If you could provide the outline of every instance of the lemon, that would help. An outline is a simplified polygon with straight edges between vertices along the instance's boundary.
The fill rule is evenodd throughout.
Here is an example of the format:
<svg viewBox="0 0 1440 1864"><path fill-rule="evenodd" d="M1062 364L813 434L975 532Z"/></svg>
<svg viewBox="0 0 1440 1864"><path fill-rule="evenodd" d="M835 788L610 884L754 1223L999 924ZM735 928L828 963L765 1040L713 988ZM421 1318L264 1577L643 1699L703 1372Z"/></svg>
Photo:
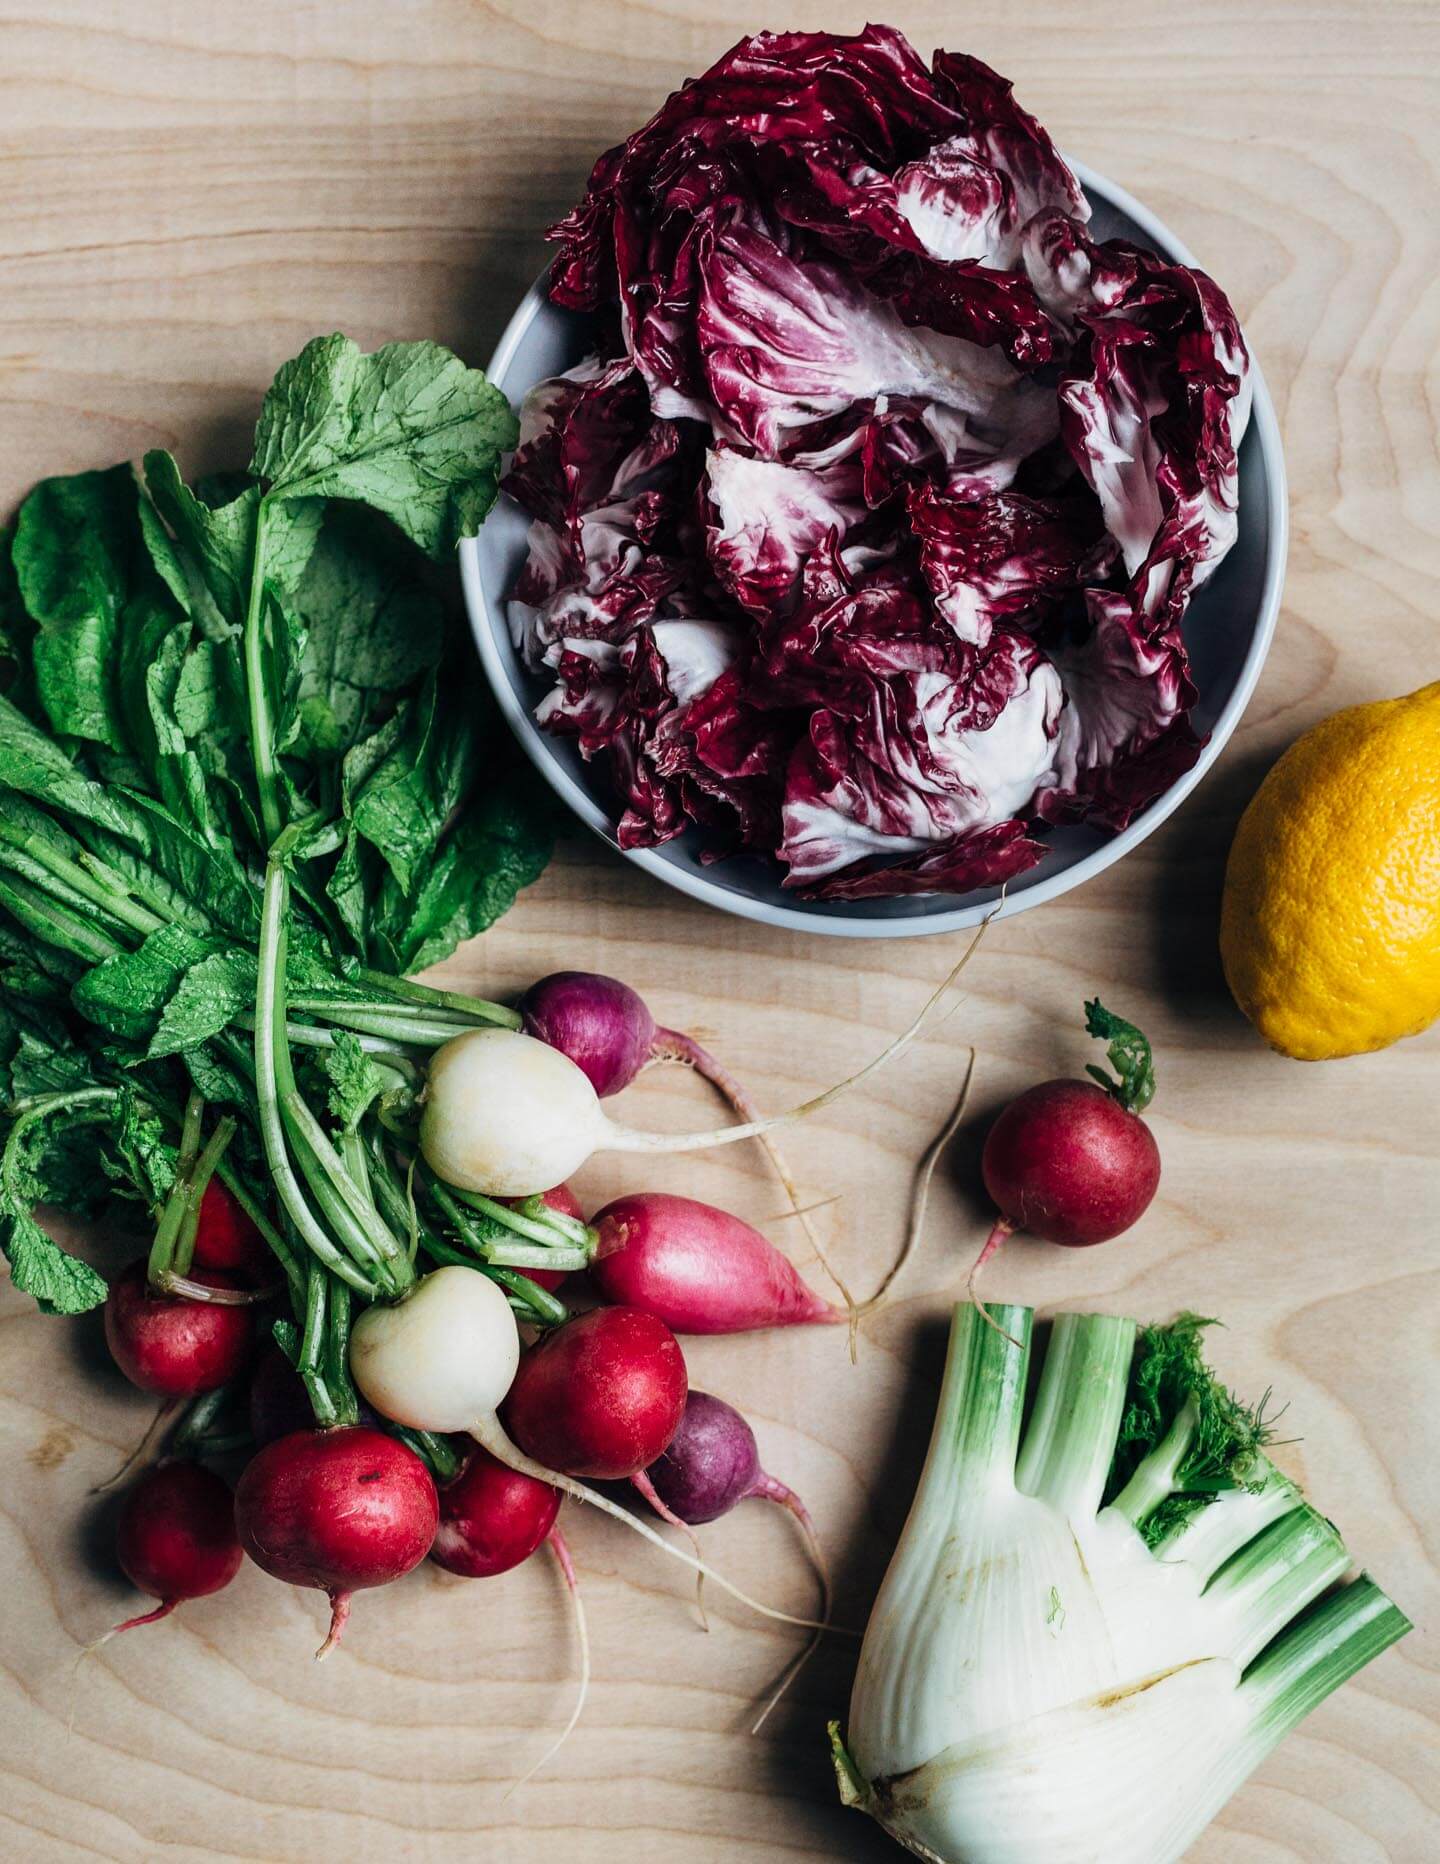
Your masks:
<svg viewBox="0 0 1440 1864"><path fill-rule="evenodd" d="M1219 936L1225 973L1236 1002L1273 1046L1290 1057L1312 1060L1378 1050L1425 1028L1440 1015L1440 681L1405 697L1345 709L1303 734L1270 771L1241 820L1229 855Z"/></svg>

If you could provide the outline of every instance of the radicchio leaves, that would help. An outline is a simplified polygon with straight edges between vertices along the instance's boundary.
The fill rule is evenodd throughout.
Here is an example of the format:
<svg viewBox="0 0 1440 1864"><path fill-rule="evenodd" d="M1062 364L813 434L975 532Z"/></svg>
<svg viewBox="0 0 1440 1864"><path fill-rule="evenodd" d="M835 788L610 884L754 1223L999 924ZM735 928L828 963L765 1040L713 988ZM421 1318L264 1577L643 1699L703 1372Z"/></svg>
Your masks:
<svg viewBox="0 0 1440 1864"><path fill-rule="evenodd" d="M858 35L760 34L741 42L595 165L585 199L556 228L550 291L557 303L598 315L600 353L532 392L507 489L532 516L528 561L512 593L511 626L528 662L555 681L537 715L607 764L623 803L617 831L624 846L651 845L695 827L705 859L745 850L781 861L787 885L813 897L850 899L995 886L1043 857L1043 824L1073 819L1120 828L1199 754L1182 623L1189 599L1234 541L1238 448L1248 409L1247 354L1230 305L1207 277L1120 241L1094 242L1079 182L1005 80L976 59L939 52L928 69L900 33L873 26Z"/></svg>

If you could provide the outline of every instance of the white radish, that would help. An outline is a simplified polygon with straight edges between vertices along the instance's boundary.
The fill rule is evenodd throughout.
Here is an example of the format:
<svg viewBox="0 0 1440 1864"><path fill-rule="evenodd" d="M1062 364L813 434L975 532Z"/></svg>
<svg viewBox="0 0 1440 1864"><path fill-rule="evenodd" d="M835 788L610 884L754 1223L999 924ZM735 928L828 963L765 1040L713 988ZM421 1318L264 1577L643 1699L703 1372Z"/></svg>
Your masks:
<svg viewBox="0 0 1440 1864"><path fill-rule="evenodd" d="M399 1304L371 1306L357 1318L350 1336L350 1369L359 1392L379 1413L408 1428L438 1433L467 1432L496 1458L518 1472L547 1483L617 1519L671 1557L710 1577L718 1586L765 1617L811 1629L824 1628L813 1621L774 1610L749 1597L702 1560L674 1546L619 1505L575 1479L535 1462L510 1441L496 1414L519 1365L519 1339L514 1316L500 1287L478 1270L449 1265L424 1276Z"/></svg>
<svg viewBox="0 0 1440 1864"><path fill-rule="evenodd" d="M492 1197L531 1196L567 1179L598 1150L661 1152L699 1150L756 1137L817 1111L910 1046L970 955L968 951L907 1030L857 1073L799 1106L774 1116L702 1132L666 1134L635 1130L608 1119L588 1075L558 1049L518 1031L489 1027L466 1030L432 1056L420 1127L420 1148L431 1169L447 1184Z"/></svg>

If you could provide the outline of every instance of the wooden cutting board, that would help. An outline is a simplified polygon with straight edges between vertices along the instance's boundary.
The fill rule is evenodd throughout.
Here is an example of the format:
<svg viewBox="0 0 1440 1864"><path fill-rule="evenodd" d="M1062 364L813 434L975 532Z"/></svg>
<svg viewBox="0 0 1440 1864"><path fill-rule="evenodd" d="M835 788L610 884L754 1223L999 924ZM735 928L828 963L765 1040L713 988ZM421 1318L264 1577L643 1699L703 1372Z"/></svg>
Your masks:
<svg viewBox="0 0 1440 1864"><path fill-rule="evenodd" d="M969 1044L979 1053L972 1119L945 1162L923 1255L850 1364L838 1331L693 1344L693 1381L746 1407L771 1467L809 1498L837 1572L840 1619L861 1623L905 1512L930 1423L948 1307L984 1230L974 1136L1011 1091L1082 1060L1080 1001L1097 990L1155 1038L1165 1184L1142 1229L1108 1248L1069 1254L1016 1244L990 1283L1011 1298L1163 1317L1188 1306L1225 1317L1214 1357L1241 1390L1289 1399L1287 1461L1419 1626L1271 1759L1192 1854L1202 1864L1416 1864L1440 1854L1440 1156L1440 1043L1433 1034L1367 1060L1304 1068L1269 1055L1229 1004L1215 958L1216 891L1235 816L1278 750L1337 705L1405 690L1439 674L1440 480L1436 452L1440 12L1426 4L1277 0L1224 8L1028 0L1006 9L892 6L918 45L974 50L1008 74L1062 144L1154 205L1232 292L1276 395L1287 442L1295 528L1285 614L1258 696L1217 770L1164 830L1095 884L992 930L945 1035L796 1133L789 1151L847 1274L864 1290L896 1248L912 1165L954 1098ZM565 1864L891 1858L899 1853L834 1801L822 1728L846 1703L854 1645L834 1639L757 1740L748 1719L795 1644L716 1596L703 1635L683 1576L604 1519L569 1521L592 1621L597 1678L585 1724L545 1774L506 1796L567 1712L575 1657L560 1586L545 1563L475 1586L430 1571L358 1602L343 1650L315 1668L318 1603L248 1570L228 1593L76 1663L79 1649L134 1603L109 1562L109 1508L87 1496L144 1428L148 1406L107 1367L96 1321L44 1321L0 1290L0 1858L562 1860ZM748 28L861 24L864 4L495 0L493 4L38 0L0 8L0 467L6 509L35 478L172 446L190 471L240 462L263 385L309 335L340 326L364 343L431 334L481 361L542 258L540 229L575 198L592 158ZM588 840L574 839L506 921L446 968L462 986L500 994L560 964L608 969L639 985L663 1019L699 1033L777 1108L848 1071L908 1020L959 953L954 940L861 944L767 933L670 895ZM812 1594L787 1522L756 1503L705 1533L708 1550L739 1583L804 1610ZM643 1174L767 1223L782 1207L762 1158L741 1148ZM677 1123L710 1106L699 1082L667 1071L634 1092L635 1118ZM623 1180L598 1167L581 1184L596 1202Z"/></svg>

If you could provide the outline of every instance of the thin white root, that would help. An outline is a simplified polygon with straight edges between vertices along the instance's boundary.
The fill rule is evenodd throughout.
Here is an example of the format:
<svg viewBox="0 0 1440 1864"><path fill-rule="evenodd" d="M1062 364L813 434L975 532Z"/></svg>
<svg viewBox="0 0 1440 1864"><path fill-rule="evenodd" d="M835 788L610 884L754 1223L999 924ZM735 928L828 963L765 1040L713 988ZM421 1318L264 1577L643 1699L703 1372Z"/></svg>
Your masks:
<svg viewBox="0 0 1440 1864"><path fill-rule="evenodd" d="M549 1469L524 1454L509 1438L496 1417L490 1417L473 1424L469 1434L507 1467L557 1488L619 1521L671 1557L711 1579L716 1585L756 1613L771 1620L809 1630L832 1628L816 1620L794 1616L767 1606L745 1593L703 1560L666 1541L661 1535L616 1503L568 1475Z"/></svg>
<svg viewBox="0 0 1440 1864"><path fill-rule="evenodd" d="M973 956L1003 900L984 918L965 952L908 1027L862 1069L809 1100L780 1114L723 1128L685 1134L671 1134L642 1131L607 1121L599 1150L670 1152L696 1150L733 1143L750 1138L757 1138L778 1127L790 1124L817 1112L871 1076L910 1047L933 1022L943 1021L956 1006L950 1005L939 1018L935 1013Z"/></svg>
<svg viewBox="0 0 1440 1864"><path fill-rule="evenodd" d="M167 1399L157 1410L139 1441L116 1470L103 1481L91 1487L88 1493L94 1495L105 1493L117 1486L133 1469L147 1467L154 1459L154 1453L159 1440L168 1424L175 1416L180 1404L179 1399Z"/></svg>
<svg viewBox="0 0 1440 1864"><path fill-rule="evenodd" d="M829 1621L832 1603L832 1590L828 1566L811 1516L795 1492L769 1475L763 1475L753 1495L770 1500L785 1509L797 1521L819 1582L821 1619ZM812 1635L805 1647L785 1670L751 1727L751 1735L757 1735L775 1708L818 1648L824 1633L818 1629Z"/></svg>
<svg viewBox="0 0 1440 1864"><path fill-rule="evenodd" d="M565 1727L540 1759L506 1790L505 1798L526 1784L556 1756L578 1724L588 1697L592 1673L588 1626L575 1569L567 1544L557 1525L550 1530L547 1541L565 1582L571 1602L580 1658L580 1679L575 1703Z"/></svg>
<svg viewBox="0 0 1440 1864"><path fill-rule="evenodd" d="M696 1556L700 1557L700 1546L693 1528L673 1511L655 1489L647 1471L641 1470L630 1477L631 1485L659 1517L684 1535ZM710 1628L703 1597L704 1574L697 1573L695 1601L701 1629L708 1634Z"/></svg>
<svg viewBox="0 0 1440 1864"><path fill-rule="evenodd" d="M912 1194L910 1217L905 1241L893 1264L873 1293L857 1308L857 1319L878 1310L918 1246L923 1232L933 1175L940 1159L963 1119L972 1085L976 1063L976 1052L972 1047L960 1094L948 1118L929 1146L918 1166Z"/></svg>
<svg viewBox="0 0 1440 1864"><path fill-rule="evenodd" d="M742 1121L762 1125L764 1120L745 1086L712 1055L689 1037L667 1029L657 1031L657 1054L664 1059L672 1059L689 1066L712 1084ZM784 1215L796 1218L818 1262L841 1297L852 1320L855 1310L855 1301L809 1217L812 1212L838 1200L830 1197L808 1205L801 1202L800 1192L778 1143L768 1132L762 1132L757 1136L792 1207Z"/></svg>

